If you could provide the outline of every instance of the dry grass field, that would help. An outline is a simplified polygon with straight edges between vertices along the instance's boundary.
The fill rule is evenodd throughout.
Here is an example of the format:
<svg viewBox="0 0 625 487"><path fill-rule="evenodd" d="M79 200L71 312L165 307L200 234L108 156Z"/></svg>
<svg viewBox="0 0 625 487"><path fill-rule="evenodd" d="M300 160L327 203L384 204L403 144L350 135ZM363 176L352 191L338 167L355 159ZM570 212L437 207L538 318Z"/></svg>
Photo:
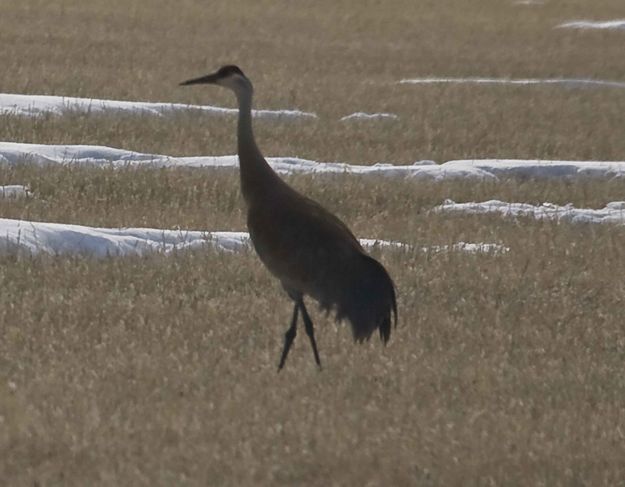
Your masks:
<svg viewBox="0 0 625 487"><path fill-rule="evenodd" d="M375 252L397 282L400 321L386 348L376 339L362 346L353 345L349 330L312 308L324 369L317 371L305 336L299 336L283 373L275 371L292 306L253 252L233 254L199 251L134 258L0 256L0 484L9 486L382 485L625 485L625 310L625 228L430 214L427 210L448 198L461 201L490 199L596 207L625 198L625 181L573 181L433 182L340 176L293 176L288 181L341 216L359 236L396 239L419 246L467 241L499 242L511 248L505 255L472 255L411 250ZM317 2L160 0L4 0L0 12L0 92L234 105L231 95L214 88L179 89L178 81L205 73L226 62L238 63L255 83L257 108L297 108L319 113L317 122L256 122L258 143L266 154L366 164L477 157L625 160L625 90L551 87L406 86L394 84L398 79L425 76L578 77L625 81L624 32L580 32L552 28L565 20L625 18L622 0L548 0L538 5L516 5L512 0L326 1ZM26 165L0 168L0 184L29 184L35 197L24 200L0 200L0 217L104 226L244 230L245 222L236 172L207 170L115 170L67 167L43 168ZM96 144L171 155L233 154L235 121L190 114L161 117L74 114L28 118L0 115L0 141ZM397 113L399 122L343 124L337 119L356 111Z"/></svg>

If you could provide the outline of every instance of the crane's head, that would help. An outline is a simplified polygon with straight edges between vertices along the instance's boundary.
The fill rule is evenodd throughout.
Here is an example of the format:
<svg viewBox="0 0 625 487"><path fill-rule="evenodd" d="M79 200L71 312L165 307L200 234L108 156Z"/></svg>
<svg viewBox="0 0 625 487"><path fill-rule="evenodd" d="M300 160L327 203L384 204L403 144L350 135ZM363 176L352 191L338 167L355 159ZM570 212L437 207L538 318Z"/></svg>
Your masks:
<svg viewBox="0 0 625 487"><path fill-rule="evenodd" d="M180 85L183 86L198 84L213 84L229 88L238 94L245 90L252 90L252 85L248 78L244 74L239 67L232 65L227 65L222 67L214 73L182 82Z"/></svg>

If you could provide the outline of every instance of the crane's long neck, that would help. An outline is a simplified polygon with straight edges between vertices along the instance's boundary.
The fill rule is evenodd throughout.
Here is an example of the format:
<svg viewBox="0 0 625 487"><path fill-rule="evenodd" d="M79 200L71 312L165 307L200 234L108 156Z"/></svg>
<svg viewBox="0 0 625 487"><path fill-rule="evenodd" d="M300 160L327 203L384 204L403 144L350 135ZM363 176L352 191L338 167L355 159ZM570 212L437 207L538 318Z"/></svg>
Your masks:
<svg viewBox="0 0 625 487"><path fill-rule="evenodd" d="M239 105L238 128L238 152L242 193L248 205L260 194L270 189L272 185L277 181L281 181L265 160L257 146L255 140L252 127L252 89L241 90L236 92Z"/></svg>

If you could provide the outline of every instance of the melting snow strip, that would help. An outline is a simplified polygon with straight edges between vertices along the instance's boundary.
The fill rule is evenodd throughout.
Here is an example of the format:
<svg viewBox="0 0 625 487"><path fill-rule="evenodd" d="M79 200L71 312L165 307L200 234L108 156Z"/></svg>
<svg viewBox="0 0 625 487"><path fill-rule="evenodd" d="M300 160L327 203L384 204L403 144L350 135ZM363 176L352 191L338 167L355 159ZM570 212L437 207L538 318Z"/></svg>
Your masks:
<svg viewBox="0 0 625 487"><path fill-rule="evenodd" d="M210 246L221 251L243 251L250 248L249 234L245 232L222 232L171 230L140 228L103 228L66 224L37 222L9 219L0 219L0 253L25 252L29 254L45 253L55 255L86 255L100 258L129 255L143 255L153 252L168 254L177 251ZM436 252L451 251L471 253L494 253L505 252L509 249L497 244L473 243L461 243L448 246L425 247L420 250ZM412 247L400 242L372 239L360 239L361 244L366 247L374 247L408 249Z"/></svg>
<svg viewBox="0 0 625 487"><path fill-rule="evenodd" d="M211 245L218 250L237 251L247 247L247 234L240 232L211 232L131 228L119 229L90 227L78 225L38 222L8 219L0 219L0 252L7 253L22 251L32 254L42 253L71 255L75 254L99 257L133 255L143 255L150 252L158 252L169 253L174 251L195 248L205 245Z"/></svg>
<svg viewBox="0 0 625 487"><path fill-rule="evenodd" d="M73 145L44 145L0 142L0 164L14 165L26 162L43 166L53 164L71 164L91 166L114 167L143 166L159 168L164 167L222 168L238 168L238 156L226 156L173 157L155 154L146 154L101 146ZM276 171L283 174L300 173L335 173L425 178L437 180L455 178L495 179L495 177L480 169L471 167L454 166L448 170L444 167L429 161L418 162L412 165L399 166L381 163L370 166L356 165L341 163L322 163L305 159L286 157L271 157L266 159Z"/></svg>
<svg viewBox="0 0 625 487"><path fill-rule="evenodd" d="M341 118L340 121L370 121L386 120L388 121L393 120L397 120L400 118L396 114L390 113L372 113L356 112Z"/></svg>
<svg viewBox="0 0 625 487"><path fill-rule="evenodd" d="M485 172L496 178L503 178L548 179L552 178L561 179L590 178L597 178L616 179L625 177L625 161L581 161L547 160L498 159L456 160L446 162L443 166L450 170L456 167L467 169L471 168Z"/></svg>
<svg viewBox="0 0 625 487"><path fill-rule="evenodd" d="M620 20L600 21L592 21L586 20L572 21L560 24L555 27L558 28L565 28L587 30L625 30L625 19L618 19Z"/></svg>
<svg viewBox="0 0 625 487"><path fill-rule="evenodd" d="M575 223L602 223L625 224L625 201L619 201L608 203L603 209L596 209L576 208L570 204L563 206L547 203L537 206L524 203L512 203L495 200L480 202L458 203L447 199L443 204L433 208L431 211L441 213L482 214L496 214L506 217L529 217L537 219L564 221Z"/></svg>
<svg viewBox="0 0 625 487"><path fill-rule="evenodd" d="M544 79L536 78L519 79L509 78L490 78L468 77L464 78L442 77L428 77L424 78L404 79L397 82L399 84L452 84L513 85L529 86L530 85L559 85L569 87L576 87L580 88L587 87L625 88L625 82L594 79L574 78L548 78Z"/></svg>
<svg viewBox="0 0 625 487"><path fill-rule="evenodd" d="M27 186L21 185L6 185L4 186L0 186L0 199L19 199L29 197L31 194L30 190Z"/></svg>
<svg viewBox="0 0 625 487"><path fill-rule="evenodd" d="M195 105L175 103L142 102L130 101L121 101L57 96L10 94L0 94L0 114L9 114L27 116L34 116L49 113L60 115L68 111L74 111L94 113L111 112L137 113L161 116L176 111L198 111L217 116L234 116L238 113L238 109L234 109L203 105ZM312 119L317 118L317 114L296 110L253 110L253 116L264 119Z"/></svg>
<svg viewBox="0 0 625 487"><path fill-rule="evenodd" d="M459 242L451 245L435 245L427 247L422 247L420 251L427 253L431 252L435 253L446 252L461 252L473 254L487 253L498 254L503 254L509 252L510 248L501 244L495 243L475 243Z"/></svg>
<svg viewBox="0 0 625 487"><path fill-rule="evenodd" d="M435 180L457 179L494 180L501 178L604 178L611 179L625 177L625 161L569 161L494 159L472 160L455 160L440 164L430 161L420 161L410 165L397 165L380 163L369 166L332 162L326 163L291 157L268 157L268 162L278 173L349 174L419 178ZM147 154L102 146L76 145L46 145L0 142L0 164L14 165L26 162L37 165L68 164L109 167L127 167L142 166L147 167L238 168L238 156L218 156L174 157L156 154Z"/></svg>

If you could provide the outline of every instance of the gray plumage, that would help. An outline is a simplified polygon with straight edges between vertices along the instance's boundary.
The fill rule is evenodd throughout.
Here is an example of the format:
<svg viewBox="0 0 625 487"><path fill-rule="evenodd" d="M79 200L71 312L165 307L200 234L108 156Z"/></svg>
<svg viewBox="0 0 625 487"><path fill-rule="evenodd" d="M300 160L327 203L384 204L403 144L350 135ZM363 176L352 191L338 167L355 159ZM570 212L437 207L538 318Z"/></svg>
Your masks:
<svg viewBox="0 0 625 487"><path fill-rule="evenodd" d="M247 207L247 222L252 242L261 260L273 275L277 277L294 303L292 320L287 332L278 370L283 367L295 336L300 312L313 349L315 361L320 365L313 324L302 298L307 295L318 301L323 309L335 312L338 320L347 319L350 323L354 339L359 342L367 340L377 329L384 344L390 339L391 325L397 321L396 297L393 281L384 267L365 252L356 238L344 223L316 202L300 194L289 186L270 168L257 146L253 135L251 113L253 90L252 84L237 66L224 66L215 73L186 81L181 85L204 84L216 84L231 89L237 97L239 105L238 134L238 149L242 193Z"/></svg>

